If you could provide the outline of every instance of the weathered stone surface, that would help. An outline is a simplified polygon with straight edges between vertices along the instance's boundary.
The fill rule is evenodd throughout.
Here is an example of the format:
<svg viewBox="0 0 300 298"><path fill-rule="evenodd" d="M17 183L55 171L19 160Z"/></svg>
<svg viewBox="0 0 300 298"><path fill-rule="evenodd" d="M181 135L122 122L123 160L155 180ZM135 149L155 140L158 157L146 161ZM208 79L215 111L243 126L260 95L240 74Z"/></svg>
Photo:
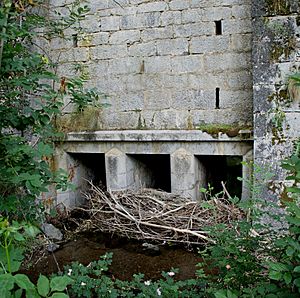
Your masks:
<svg viewBox="0 0 300 298"><path fill-rule="evenodd" d="M55 227L51 224L45 223L43 223L41 227L42 231L46 234L45 235L51 239L57 240L61 240L63 239L63 235L60 230Z"/></svg>
<svg viewBox="0 0 300 298"><path fill-rule="evenodd" d="M134 129L142 120L144 129L178 129L196 127L199 116L190 118L186 115L203 115L205 123L210 123L215 117L210 114L217 114L219 123L230 123L234 120L240 123L249 123L249 104L244 102L252 97L251 60L252 30L250 10L251 0L193 1L188 0L156 1L143 1L139 0L115 2L110 0L102 1L90 1L91 12L82 23L87 32L78 37L78 47L73 47L72 41L65 44L58 40L52 40L53 57L65 63L74 62L85 63L90 73L90 80L87 85L97 88L106 95L112 107L103 109L98 127L105 129ZM220 111L215 112L216 88L220 88L222 97ZM51 0L63 11L68 3ZM216 21L221 21L221 35L216 34ZM66 73L62 64L60 73ZM264 50L265 44L258 42ZM229 117L230 111L234 114ZM244 96L247 91L249 96ZM72 36L72 32L67 33Z"/></svg>

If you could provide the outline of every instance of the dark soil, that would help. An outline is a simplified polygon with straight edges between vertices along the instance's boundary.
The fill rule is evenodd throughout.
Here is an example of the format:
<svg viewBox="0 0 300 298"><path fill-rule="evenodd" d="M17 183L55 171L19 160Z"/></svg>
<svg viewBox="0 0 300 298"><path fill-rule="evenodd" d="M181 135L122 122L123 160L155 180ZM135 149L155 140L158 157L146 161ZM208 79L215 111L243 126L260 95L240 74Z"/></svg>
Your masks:
<svg viewBox="0 0 300 298"><path fill-rule="evenodd" d="M125 239L121 239L100 233L86 233L81 235L77 239L63 244L55 253L47 253L46 257L40 259L34 266L27 270L22 270L22 272L28 274L32 280L37 280L39 274L48 275L58 271L58 267L55 261L56 260L62 271L64 266L74 261L87 265L92 261L98 260L100 256L108 252L113 252L113 261L109 273L116 278L124 280L130 280L133 274L140 273L145 274L145 279L160 279L162 271L170 271L171 268L179 268L179 272L175 277L182 280L195 277L196 264L202 260L196 252L191 252L179 247L165 246L160 246L160 253L149 250L145 250L141 242Z"/></svg>

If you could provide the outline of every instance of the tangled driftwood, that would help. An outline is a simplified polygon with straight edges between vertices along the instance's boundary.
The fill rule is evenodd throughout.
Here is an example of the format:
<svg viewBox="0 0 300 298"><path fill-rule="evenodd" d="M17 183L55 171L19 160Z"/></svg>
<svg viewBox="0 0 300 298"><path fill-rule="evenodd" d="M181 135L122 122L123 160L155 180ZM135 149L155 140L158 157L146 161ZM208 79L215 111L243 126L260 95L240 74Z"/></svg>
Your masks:
<svg viewBox="0 0 300 298"><path fill-rule="evenodd" d="M233 220L242 216L242 212L235 206L229 203L225 198L211 199L210 201L198 202L172 194L152 189L144 189L138 192L125 191L123 192L107 192L91 184L91 189L85 195L90 205L89 210L93 227L100 231L114 233L118 235L130 238L156 241L161 242L174 242L187 244L191 244L207 242L212 240L206 228L216 223L229 223Z"/></svg>

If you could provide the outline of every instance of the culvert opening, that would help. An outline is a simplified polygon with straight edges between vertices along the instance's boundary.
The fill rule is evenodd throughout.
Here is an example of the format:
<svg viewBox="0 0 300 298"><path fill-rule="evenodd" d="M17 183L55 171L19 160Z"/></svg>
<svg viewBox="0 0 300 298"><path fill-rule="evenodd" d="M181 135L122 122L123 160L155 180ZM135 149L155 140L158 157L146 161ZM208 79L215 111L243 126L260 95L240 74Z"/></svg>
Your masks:
<svg viewBox="0 0 300 298"><path fill-rule="evenodd" d="M107 188L106 182L105 159L105 155L101 153L71 153L70 156L72 160L74 174L74 182L78 188L82 191L86 190L87 184L86 180L91 181L94 185L99 186L105 189Z"/></svg>
<svg viewBox="0 0 300 298"><path fill-rule="evenodd" d="M167 192L171 192L171 175L170 156L166 154L127 154L131 162L131 167L132 179L134 180L134 184L140 187L159 189Z"/></svg>
<svg viewBox="0 0 300 298"><path fill-rule="evenodd" d="M201 187L205 187L207 190L209 185L213 188L212 193L214 195L222 191L223 189L221 182L224 182L229 193L232 197L236 196L241 198L242 194L242 181L238 181L238 177L242 177L242 156L208 156L197 156L201 165L204 177Z"/></svg>

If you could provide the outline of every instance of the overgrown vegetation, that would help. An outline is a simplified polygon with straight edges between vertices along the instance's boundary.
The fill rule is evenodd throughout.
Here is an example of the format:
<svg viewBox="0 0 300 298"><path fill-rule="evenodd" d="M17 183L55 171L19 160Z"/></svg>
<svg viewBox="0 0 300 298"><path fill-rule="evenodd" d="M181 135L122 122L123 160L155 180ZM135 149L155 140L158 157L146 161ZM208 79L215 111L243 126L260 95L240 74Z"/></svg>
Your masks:
<svg viewBox="0 0 300 298"><path fill-rule="evenodd" d="M78 76L60 78L55 73L56 65L50 61L44 50L39 52L35 41L46 39L46 41L57 36L63 37L64 29L72 27L80 31L79 22L88 10L87 6L83 5L78 1L68 7L68 14L64 16L43 18L43 14L48 9L44 1L26 1L6 0L0 3L0 66L0 160L0 208L2 216L18 219L29 219L35 222L42 213L37 212L37 199L42 192L46 192L51 184L63 189L68 186L66 173L59 170L55 171L50 171L49 164L53 150L53 141L61 136L56 130L56 119L62 112L66 98L68 98L68 104L73 104L78 112L82 112L86 106L98 101L98 94L93 90L87 90L83 87L86 80L86 74L77 66Z"/></svg>
<svg viewBox="0 0 300 298"><path fill-rule="evenodd" d="M283 163L282 167L288 171L291 184L286 187L287 199L281 207L261 200L257 191L255 199L238 204L249 215L242 220L234 221L229 225L220 224L212 227L207 231L214 237L214 244L208 244L206 250L200 252L204 260L199 266L196 280L175 281L176 269L163 273L163 279L156 281L145 280L141 274L135 275L132 281L122 281L111 278L106 274L111 262L111 255L107 255L85 267L76 263L66 267L62 275L52 277L40 276L35 286L26 275L17 273L24 256L25 244L39 232L33 225L43 218L43 207L39 199L42 192L46 192L50 185L64 189L68 186L66 173L51 171L49 165L53 151L53 141L61 136L56 131L56 119L60 114L64 106L64 100L67 96L78 112L82 112L87 105L94 104L99 95L93 90L85 90L84 85L86 78L84 74L71 78L59 78L55 73L55 66L44 53L36 51L35 38L49 38L63 35L64 29L74 26L83 18L88 9L78 1L69 7L68 15L59 19L43 19L42 13L46 8L42 1L28 0L4 0L0 4L0 198L0 297L67 297L71 295L77 297L209 297L223 298L248 297L299 297L300 289L300 210L299 206L300 180L300 146L298 141L293 155ZM242 128L222 126L198 127L202 130L212 134L225 133L234 135ZM287 229L274 231L274 227L266 225L263 219L267 210L274 221L285 219ZM276 6L272 10L281 10L281 3ZM39 28L43 28L43 35L39 36ZM299 76L293 78L298 82Z"/></svg>
<svg viewBox="0 0 300 298"><path fill-rule="evenodd" d="M235 124L201 124L196 128L211 135L215 137L216 137L220 134L219 133L227 134L230 137L234 137L238 135L240 130L248 130L252 128L248 126L242 126Z"/></svg>

